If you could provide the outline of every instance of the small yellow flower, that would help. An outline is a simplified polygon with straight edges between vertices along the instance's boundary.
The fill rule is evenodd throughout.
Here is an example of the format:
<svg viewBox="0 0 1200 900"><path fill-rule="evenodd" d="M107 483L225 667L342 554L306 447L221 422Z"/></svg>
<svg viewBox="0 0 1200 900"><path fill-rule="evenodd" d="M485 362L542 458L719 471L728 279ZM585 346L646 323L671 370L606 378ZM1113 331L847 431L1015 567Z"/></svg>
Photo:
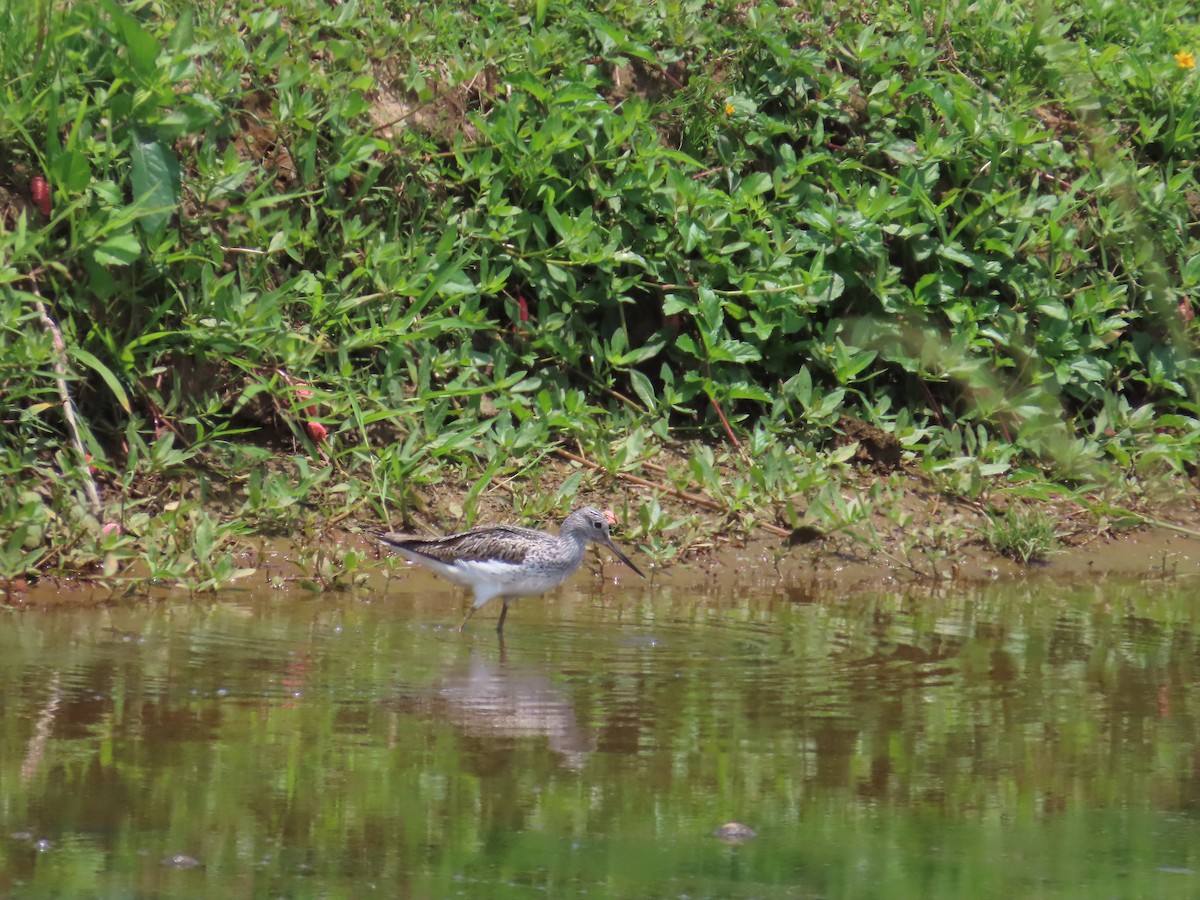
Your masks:
<svg viewBox="0 0 1200 900"><path fill-rule="evenodd" d="M727 103L724 108L724 111L727 116L731 116L736 112L734 105L731 103Z"/></svg>
<svg viewBox="0 0 1200 900"><path fill-rule="evenodd" d="M1195 58L1194 54L1188 51L1181 51L1174 54L1174 58L1180 68L1187 69L1191 69L1195 67Z"/></svg>

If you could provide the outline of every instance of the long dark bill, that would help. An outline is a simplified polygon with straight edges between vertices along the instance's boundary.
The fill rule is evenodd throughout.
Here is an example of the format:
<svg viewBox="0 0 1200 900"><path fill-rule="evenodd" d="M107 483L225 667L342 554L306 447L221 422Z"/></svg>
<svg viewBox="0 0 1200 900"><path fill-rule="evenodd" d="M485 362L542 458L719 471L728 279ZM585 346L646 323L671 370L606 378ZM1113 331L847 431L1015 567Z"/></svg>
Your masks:
<svg viewBox="0 0 1200 900"><path fill-rule="evenodd" d="M644 578L646 577L615 543L611 538L605 544L618 558L622 562L640 576Z"/></svg>

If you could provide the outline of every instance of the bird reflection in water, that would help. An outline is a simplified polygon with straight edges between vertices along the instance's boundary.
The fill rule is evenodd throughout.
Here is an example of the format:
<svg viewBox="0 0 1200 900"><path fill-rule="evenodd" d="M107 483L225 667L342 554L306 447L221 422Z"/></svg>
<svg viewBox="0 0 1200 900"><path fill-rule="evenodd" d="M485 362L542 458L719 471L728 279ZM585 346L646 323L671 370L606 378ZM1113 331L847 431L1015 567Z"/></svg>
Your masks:
<svg viewBox="0 0 1200 900"><path fill-rule="evenodd" d="M545 737L550 747L561 759L563 765L573 770L583 769L588 754L596 749L596 735L578 723L570 695L538 667L507 663L503 651L498 661L474 652L465 670L442 681L420 695L419 706L438 718L452 723L470 737L518 739Z"/></svg>

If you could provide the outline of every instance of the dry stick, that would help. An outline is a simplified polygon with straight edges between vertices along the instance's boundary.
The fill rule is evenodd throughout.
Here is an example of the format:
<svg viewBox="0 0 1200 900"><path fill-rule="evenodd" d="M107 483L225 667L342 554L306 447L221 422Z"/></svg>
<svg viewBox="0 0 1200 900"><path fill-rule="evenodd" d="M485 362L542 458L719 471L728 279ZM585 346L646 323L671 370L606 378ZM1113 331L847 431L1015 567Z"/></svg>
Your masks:
<svg viewBox="0 0 1200 900"><path fill-rule="evenodd" d="M712 393L706 391L710 403L720 419L730 440L744 463L749 467L751 463L734 433L720 406ZM710 380L712 379L710 363L706 360L705 365L707 374Z"/></svg>
<svg viewBox="0 0 1200 900"><path fill-rule="evenodd" d="M685 90L685 85L676 78L664 67L659 66L659 71L661 75L674 84L675 87L679 90Z"/></svg>
<svg viewBox="0 0 1200 900"><path fill-rule="evenodd" d="M101 511L101 505L97 490L88 466L86 451L81 437L77 418L66 381L67 373L65 344L60 330L49 314L35 282L31 288L35 298L35 305L44 328L50 333L56 354L53 363L56 382L72 443L77 453L85 477L83 485L92 513L98 516Z"/></svg>
<svg viewBox="0 0 1200 900"><path fill-rule="evenodd" d="M918 379L918 383L924 394L927 403L941 427L947 427L940 405L933 396L928 386L923 379Z"/></svg>
<svg viewBox="0 0 1200 900"><path fill-rule="evenodd" d="M615 477L627 483L660 491L713 511L729 514L729 510L720 504L708 498L695 494L679 490L670 486L626 473L618 472ZM554 451L556 455L566 460L576 462L594 470L602 470L601 466L583 457L559 448ZM790 536L791 531L766 522L758 521L757 526L774 534L785 537Z"/></svg>
<svg viewBox="0 0 1200 900"><path fill-rule="evenodd" d="M1165 520L1150 516L1140 514L1130 510L1126 510L1144 524L1169 530L1195 538L1200 538L1200 531L1175 524Z"/></svg>
<svg viewBox="0 0 1200 900"><path fill-rule="evenodd" d="M722 422L728 436L742 460L748 467L751 463L734 433L720 406L714 397L709 395L710 403Z"/></svg>
<svg viewBox="0 0 1200 900"><path fill-rule="evenodd" d="M605 387L601 389L606 393L623 402L640 412L644 414L648 413L648 410L637 402L612 388Z"/></svg>

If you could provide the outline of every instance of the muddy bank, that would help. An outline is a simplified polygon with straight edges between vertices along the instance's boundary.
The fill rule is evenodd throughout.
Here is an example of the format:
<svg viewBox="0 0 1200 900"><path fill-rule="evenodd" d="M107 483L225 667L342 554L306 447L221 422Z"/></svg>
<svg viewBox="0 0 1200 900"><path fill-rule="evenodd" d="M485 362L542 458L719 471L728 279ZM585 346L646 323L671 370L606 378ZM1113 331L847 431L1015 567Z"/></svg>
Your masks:
<svg viewBox="0 0 1200 900"><path fill-rule="evenodd" d="M818 602L823 598L874 592L939 592L1005 580L1047 580L1073 585L1105 579L1183 579L1200 577L1200 539L1168 528L1143 528L1116 534L1098 534L1063 545L1045 561L1024 566L975 544L965 544L936 564L911 553L912 566L898 560L894 547L890 554L866 553L843 537L833 536L789 549L777 536L754 536L744 541L724 540L694 551L687 560L659 567L639 554L635 544L624 542L650 578L642 586L704 591L767 590L797 602ZM126 604L181 594L178 589L140 585L129 580L49 577L18 590L9 589L1 599L10 606ZM367 533L345 532L330 536L330 553L357 550L369 556L355 590L384 596L391 590L416 597L433 590L439 595L430 610L445 610L445 593L461 590L378 549ZM279 599L312 597L323 589L337 590L303 569L301 548L289 541L274 541L240 557L239 563L256 571L225 590L237 594L266 592ZM641 589L637 579L606 553L592 553L573 581L582 586L603 582L611 600L619 601L621 589ZM196 593L198 603L214 595Z"/></svg>
<svg viewBox="0 0 1200 900"><path fill-rule="evenodd" d="M577 491L573 506L611 507L620 521L612 534L651 579L643 584L690 588L749 588L809 599L875 591L939 591L1012 579L1049 579L1072 583L1103 578L1185 578L1200 575L1200 488L1185 479L1145 481L1118 503L1098 494L1055 493L1035 501L1013 498L1017 490L995 485L987 503L947 495L916 470L883 475L863 467L841 482L842 522L808 507L804 497L779 502L770 508L724 509L709 498L618 478L593 480ZM426 577L380 547L372 536L380 529L435 535L461 530L471 485L446 482L428 490L409 511L409 521L381 522L339 512L293 538L250 538L215 551L252 573L222 586L222 591L270 590L275 596L306 595L350 588L383 592L396 580ZM27 605L119 603L178 593L184 588L149 585L134 563L112 576L45 577L35 582L0 583L0 603ZM999 554L988 544L997 520L1011 509L1029 510L1044 518L1054 530L1048 552L1027 564ZM505 483L473 500L477 523L516 522L515 486ZM607 553L592 550L578 578L617 579L630 587L637 580ZM553 495L579 467L569 453L564 458L546 461L537 478L538 494ZM670 528L639 530L636 515L652 499ZM523 522L557 531L558 521Z"/></svg>

